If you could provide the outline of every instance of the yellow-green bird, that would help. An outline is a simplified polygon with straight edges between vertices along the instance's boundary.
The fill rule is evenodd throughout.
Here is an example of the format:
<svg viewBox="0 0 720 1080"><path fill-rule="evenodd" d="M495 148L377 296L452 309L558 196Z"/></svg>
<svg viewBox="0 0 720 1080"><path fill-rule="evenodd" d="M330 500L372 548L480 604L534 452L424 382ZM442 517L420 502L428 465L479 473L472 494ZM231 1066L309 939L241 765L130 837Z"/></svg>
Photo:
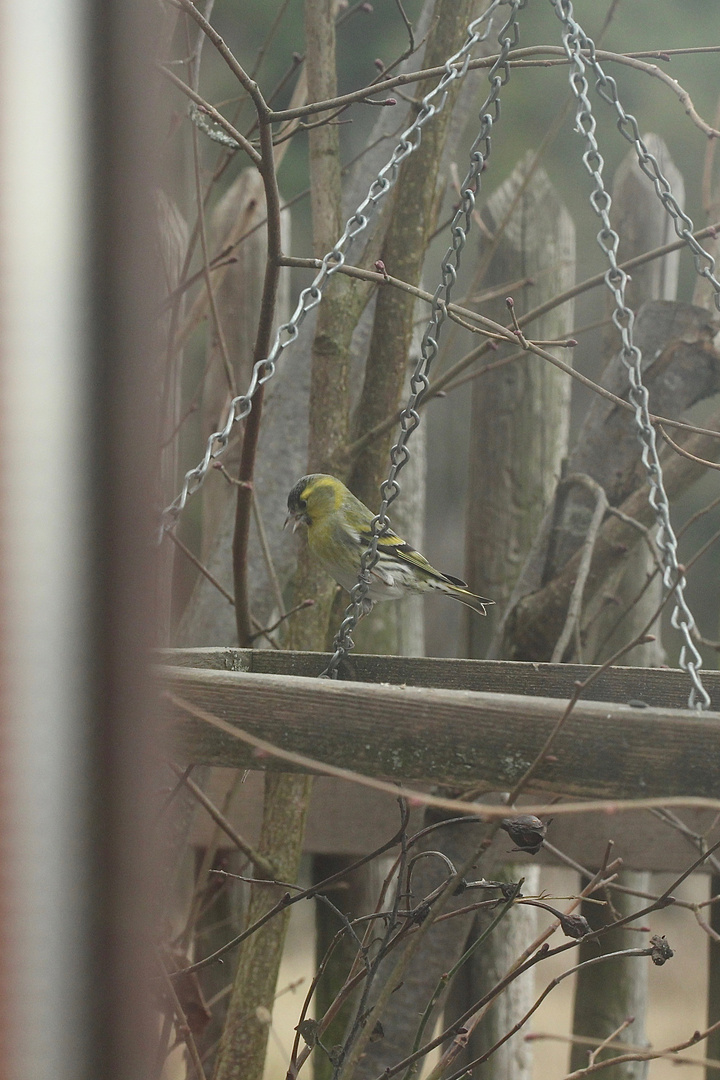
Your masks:
<svg viewBox="0 0 720 1080"><path fill-rule="evenodd" d="M295 484L288 497L288 515L284 526L293 521L293 532L301 525L307 526L309 548L333 578L349 592L356 584L362 556L371 544L373 513L340 481L331 475L318 473L304 476ZM486 615L486 606L493 604L492 600L473 594L460 579L439 572L418 552L389 529L378 538L378 561L370 572L371 582L363 613L367 613L376 602L398 599L409 593L423 593L434 589L452 597L482 615Z"/></svg>

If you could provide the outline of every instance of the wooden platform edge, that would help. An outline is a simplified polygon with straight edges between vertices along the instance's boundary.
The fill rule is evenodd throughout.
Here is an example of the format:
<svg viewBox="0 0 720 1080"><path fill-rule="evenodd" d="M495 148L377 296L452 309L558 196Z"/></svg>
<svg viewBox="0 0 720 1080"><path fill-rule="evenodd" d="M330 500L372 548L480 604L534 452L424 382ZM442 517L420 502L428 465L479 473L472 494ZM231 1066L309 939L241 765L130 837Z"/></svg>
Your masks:
<svg viewBox="0 0 720 1080"><path fill-rule="evenodd" d="M481 784L488 789L506 790L520 778L542 747L562 711L562 703L550 697L478 691L319 680L288 675L168 666L159 669L160 684L177 696L273 745L370 776L401 781L461 785ZM539 793L606 798L697 796L720 798L720 713L651 706L640 708L618 703L581 700L557 739L552 755L535 777L531 789ZM165 712L175 747L186 761L224 766L289 770L287 763L266 756L258 757L252 748L165 700Z"/></svg>
<svg viewBox="0 0 720 1080"><path fill-rule="evenodd" d="M537 663L351 654L342 671L342 680L518 694L568 699L576 681L585 679L597 669L589 665ZM327 664L330 654L276 650L257 650L223 647L210 648L166 649L157 654L160 663L172 666L310 677L317 677ZM661 668L614 667L600 674L585 697L593 700L622 702L641 701L648 705L669 708L683 708L688 706L690 683L688 675L679 669ZM716 708L720 708L720 671L702 671L703 680Z"/></svg>

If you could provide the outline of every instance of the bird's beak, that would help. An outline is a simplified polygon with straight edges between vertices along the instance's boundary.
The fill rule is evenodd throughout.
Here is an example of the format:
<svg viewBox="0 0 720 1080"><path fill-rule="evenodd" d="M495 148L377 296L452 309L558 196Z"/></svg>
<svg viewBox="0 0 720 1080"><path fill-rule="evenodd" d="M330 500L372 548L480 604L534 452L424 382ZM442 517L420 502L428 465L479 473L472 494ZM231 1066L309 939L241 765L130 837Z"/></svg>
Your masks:
<svg viewBox="0 0 720 1080"><path fill-rule="evenodd" d="M282 529L286 529L289 524L293 521L293 526L292 530L293 534L297 531L298 527L305 522L304 514L296 513L289 513L286 518Z"/></svg>

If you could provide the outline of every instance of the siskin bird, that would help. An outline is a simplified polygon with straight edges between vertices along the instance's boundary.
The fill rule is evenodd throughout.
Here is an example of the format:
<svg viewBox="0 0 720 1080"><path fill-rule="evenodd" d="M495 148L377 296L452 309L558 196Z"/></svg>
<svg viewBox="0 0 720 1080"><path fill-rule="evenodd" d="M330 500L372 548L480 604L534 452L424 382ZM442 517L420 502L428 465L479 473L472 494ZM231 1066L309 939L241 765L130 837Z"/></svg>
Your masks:
<svg viewBox="0 0 720 1080"><path fill-rule="evenodd" d="M309 548L336 581L349 592L356 585L362 555L371 544L373 514L341 481L330 475L317 473L301 477L288 496L288 514L284 526L293 521L293 533L301 525L307 526ZM436 590L454 598L482 615L493 601L473 594L460 579L441 573L432 567L422 555L388 529L380 535L377 548L378 560L370 572L370 586L363 613L368 613L375 602L400 598L409 593L420 593Z"/></svg>

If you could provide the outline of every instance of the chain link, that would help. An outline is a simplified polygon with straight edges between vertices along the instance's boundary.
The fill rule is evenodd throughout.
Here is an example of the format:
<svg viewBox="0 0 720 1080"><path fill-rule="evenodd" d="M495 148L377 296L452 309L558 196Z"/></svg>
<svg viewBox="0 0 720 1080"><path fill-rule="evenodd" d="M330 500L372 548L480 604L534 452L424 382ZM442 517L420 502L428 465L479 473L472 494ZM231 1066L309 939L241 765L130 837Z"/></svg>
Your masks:
<svg viewBox="0 0 720 1080"><path fill-rule="evenodd" d="M625 111L619 101L615 81L604 73L596 57L594 44L574 19L571 0L549 0L564 27L562 41L571 65L570 84L577 101L576 125L588 145L582 159L595 184L589 201L603 224L597 239L610 264L604 280L616 300L612 319L621 336L620 356L629 374L630 397L635 409L635 421L650 491L649 500L655 513L658 529L657 542L663 558L663 585L669 591L674 590L676 601L671 620L672 626L680 630L683 640L679 661L681 667L689 674L692 686L689 698L689 706L703 710L712 704L699 675L702 659L692 639L695 622L685 598L686 580L678 561L677 540L670 519L670 509L657 450L655 431L650 421L648 392L642 381L642 353L633 340L634 313L625 302L626 273L617 264L618 237L610 222L611 197L603 182L604 161L595 138L596 122L588 95L587 66L591 68L596 78L596 91L618 114L618 129L635 148L641 169L653 182L656 192L673 221L676 233L687 241L692 250L697 272L711 282L715 291L715 301L720 311L720 284L714 275L715 261L692 236L693 223L679 206L654 156L650 154L640 135L636 119Z"/></svg>
<svg viewBox="0 0 720 1080"><path fill-rule="evenodd" d="M300 327L308 313L321 302L324 290L332 276L345 264L353 239L367 227L379 201L389 192L396 182L401 163L420 146L423 126L445 106L450 83L465 77L473 48L487 37L491 27L490 16L509 0L493 0L487 10L469 25L464 45L446 61L444 73L435 88L422 98L414 121L401 135L390 159L374 179L364 200L348 220L343 233L331 251L323 257L320 268L310 286L301 291L296 308L289 321L279 327L268 357L257 362L254 366L250 383L244 394L237 396L230 402L224 425L209 436L202 460L185 474L180 492L162 512L158 541L162 540L165 532L174 527L190 496L202 485L212 462L226 450L234 424L246 417L251 412L254 395L275 373L277 361L283 351L298 338ZM483 33L479 28L486 23Z"/></svg>
<svg viewBox="0 0 720 1080"><path fill-rule="evenodd" d="M334 641L334 652L321 677L337 678L339 667L353 647L352 633L363 612L371 581L370 573L378 558L378 543L381 536L389 530L388 510L401 490L396 477L411 456L406 444L420 421L417 407L420 399L429 386L429 371L438 351L438 343L452 288L456 281L461 255L471 227L477 192L482 184L480 175L491 150L491 132L500 115L500 91L510 78L509 53L519 42L517 14L528 0L500 0L501 5L510 6L510 15L498 34L499 55L488 75L490 90L480 112L480 129L470 149L470 168L461 186L461 203L451 223L451 243L441 264L441 281L433 297L430 318L422 339L419 357L410 381L411 391L407 404L400 416L400 434L390 453L391 464L387 478L380 487L382 500L379 512L372 520L372 542L362 556L358 579L351 592L351 600ZM468 29L468 35L495 10L498 4L493 4Z"/></svg>

